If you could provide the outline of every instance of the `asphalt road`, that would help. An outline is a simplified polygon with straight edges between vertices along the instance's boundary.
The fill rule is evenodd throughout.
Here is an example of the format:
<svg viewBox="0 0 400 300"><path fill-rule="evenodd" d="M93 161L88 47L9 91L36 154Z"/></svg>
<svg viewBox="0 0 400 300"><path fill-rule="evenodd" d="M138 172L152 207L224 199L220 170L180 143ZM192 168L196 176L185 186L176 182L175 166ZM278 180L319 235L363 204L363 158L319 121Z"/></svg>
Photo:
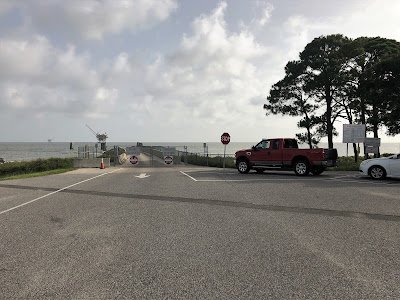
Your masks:
<svg viewBox="0 0 400 300"><path fill-rule="evenodd" d="M236 171L188 166L143 167L127 165L120 167L101 169L82 169L58 175L0 182L0 299L400 299L400 180L375 181L361 177L355 172L327 172L319 176L296 177L293 172L275 172L240 174Z"/></svg>

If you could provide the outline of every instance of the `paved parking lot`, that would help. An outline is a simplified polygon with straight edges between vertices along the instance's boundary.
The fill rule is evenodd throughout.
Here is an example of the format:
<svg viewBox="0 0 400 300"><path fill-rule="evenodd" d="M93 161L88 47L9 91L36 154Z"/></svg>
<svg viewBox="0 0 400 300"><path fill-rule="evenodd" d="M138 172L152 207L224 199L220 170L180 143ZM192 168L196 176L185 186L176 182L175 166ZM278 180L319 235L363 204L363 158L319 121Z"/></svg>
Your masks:
<svg viewBox="0 0 400 300"><path fill-rule="evenodd" d="M190 166L156 167L134 167L127 165L122 168L96 169L83 169L63 174L19 180L0 182L0 298L5 299L399 299L400 241L400 197L398 180L373 181L354 172L327 172L319 176L297 177L291 172L269 171L262 173L239 174L236 170L207 168Z"/></svg>

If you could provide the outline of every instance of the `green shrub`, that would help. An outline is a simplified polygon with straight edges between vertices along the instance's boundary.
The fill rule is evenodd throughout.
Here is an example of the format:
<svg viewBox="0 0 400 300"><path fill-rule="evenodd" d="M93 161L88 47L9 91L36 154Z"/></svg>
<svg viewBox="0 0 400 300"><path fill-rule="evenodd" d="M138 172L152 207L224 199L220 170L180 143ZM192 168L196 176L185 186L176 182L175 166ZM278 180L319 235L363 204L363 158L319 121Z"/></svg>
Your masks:
<svg viewBox="0 0 400 300"><path fill-rule="evenodd" d="M194 165L207 166L207 157L195 155L188 155L187 158L187 163L190 164ZM208 166L211 167L215 167L222 168L223 166L223 157L219 156L215 157L208 157ZM233 157L226 157L225 160L225 167L228 168L235 168L234 159ZM182 163L185 159L185 157L181 156Z"/></svg>
<svg viewBox="0 0 400 300"><path fill-rule="evenodd" d="M47 171L58 169L63 169L72 168L73 166L72 162L73 158L51 158L47 159L38 159L30 161L14 162L0 164L0 177L3 177L17 175L33 173Z"/></svg>

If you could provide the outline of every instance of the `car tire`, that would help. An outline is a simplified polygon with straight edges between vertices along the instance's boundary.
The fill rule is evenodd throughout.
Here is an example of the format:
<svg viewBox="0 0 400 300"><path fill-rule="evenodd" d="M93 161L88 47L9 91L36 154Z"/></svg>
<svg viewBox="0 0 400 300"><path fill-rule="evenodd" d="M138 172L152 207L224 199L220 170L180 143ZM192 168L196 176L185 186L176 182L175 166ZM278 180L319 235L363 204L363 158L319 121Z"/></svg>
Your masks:
<svg viewBox="0 0 400 300"><path fill-rule="evenodd" d="M295 162L294 167L294 171L297 176L306 176L309 174L310 170L310 168L308 162L304 160L299 160Z"/></svg>
<svg viewBox="0 0 400 300"><path fill-rule="evenodd" d="M248 160L246 159L241 159L237 161L237 168L239 172L244 174L249 172L250 170L250 165Z"/></svg>
<svg viewBox="0 0 400 300"><path fill-rule="evenodd" d="M312 169L311 172L313 175L319 175L323 173L325 169L322 167L316 167Z"/></svg>
<svg viewBox="0 0 400 300"><path fill-rule="evenodd" d="M377 180L382 180L382 179L386 178L386 171L383 167L376 165L370 168L368 172L370 177Z"/></svg>

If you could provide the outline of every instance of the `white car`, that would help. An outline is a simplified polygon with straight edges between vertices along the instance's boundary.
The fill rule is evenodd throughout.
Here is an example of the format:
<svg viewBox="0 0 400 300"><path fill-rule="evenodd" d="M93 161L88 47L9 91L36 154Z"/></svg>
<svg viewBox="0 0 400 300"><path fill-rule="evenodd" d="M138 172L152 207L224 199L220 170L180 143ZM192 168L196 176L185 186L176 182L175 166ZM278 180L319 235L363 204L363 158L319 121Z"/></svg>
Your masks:
<svg viewBox="0 0 400 300"><path fill-rule="evenodd" d="M359 171L364 175L368 175L375 179L383 179L387 176L388 177L400 178L400 153L387 157L368 159L364 161L360 164Z"/></svg>

